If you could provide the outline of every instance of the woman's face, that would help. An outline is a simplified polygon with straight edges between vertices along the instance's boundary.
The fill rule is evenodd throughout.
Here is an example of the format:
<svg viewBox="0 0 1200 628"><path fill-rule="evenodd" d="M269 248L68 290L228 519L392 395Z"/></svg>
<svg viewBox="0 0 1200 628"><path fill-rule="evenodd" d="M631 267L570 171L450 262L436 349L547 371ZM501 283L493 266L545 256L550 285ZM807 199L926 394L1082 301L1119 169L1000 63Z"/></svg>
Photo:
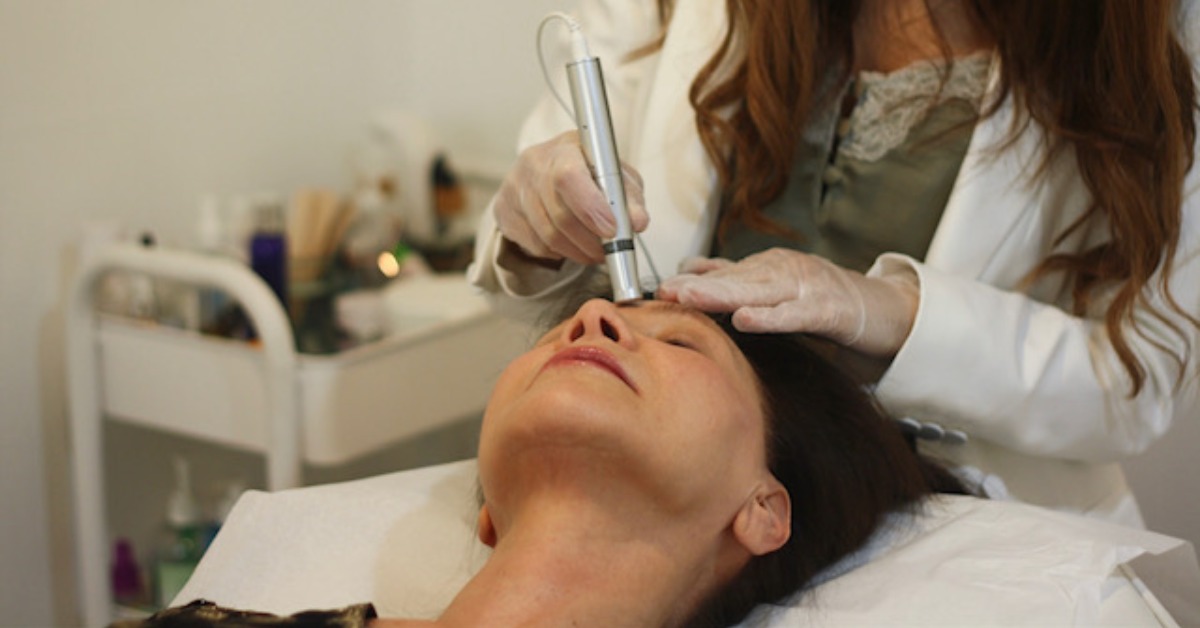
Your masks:
<svg viewBox="0 0 1200 628"><path fill-rule="evenodd" d="M764 416L756 375L729 337L705 315L672 303L648 302L619 306L600 299L587 302L575 315L546 334L531 350L512 362L498 379L484 417L479 454L480 478L493 518L502 519L505 506L522 493L548 483L589 486L628 499L630 494L648 499L657 508L674 515L700 510L719 518L746 499L748 488L767 475Z"/></svg>

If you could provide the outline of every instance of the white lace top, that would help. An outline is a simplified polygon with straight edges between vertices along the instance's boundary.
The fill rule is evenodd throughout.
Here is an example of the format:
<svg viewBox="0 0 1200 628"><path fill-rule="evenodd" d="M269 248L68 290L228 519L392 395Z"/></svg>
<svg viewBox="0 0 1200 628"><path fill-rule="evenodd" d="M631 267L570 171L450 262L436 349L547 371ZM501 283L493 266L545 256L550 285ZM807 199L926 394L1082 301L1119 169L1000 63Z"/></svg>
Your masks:
<svg viewBox="0 0 1200 628"><path fill-rule="evenodd" d="M923 120L933 105L955 100L973 103L977 111L985 88L991 60L991 53L979 53L956 60L951 66L947 77L945 63L939 60L918 62L891 73L861 72L853 86L856 91L857 103L850 116L839 150L846 156L870 162L877 161L889 151L903 143L914 126Z"/></svg>

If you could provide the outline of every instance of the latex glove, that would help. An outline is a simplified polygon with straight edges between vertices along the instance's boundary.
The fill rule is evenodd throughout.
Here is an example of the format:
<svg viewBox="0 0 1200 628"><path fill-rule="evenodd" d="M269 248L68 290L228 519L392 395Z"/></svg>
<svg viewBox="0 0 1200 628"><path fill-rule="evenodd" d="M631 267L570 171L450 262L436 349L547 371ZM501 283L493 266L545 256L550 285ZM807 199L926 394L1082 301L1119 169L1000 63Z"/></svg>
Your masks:
<svg viewBox="0 0 1200 628"><path fill-rule="evenodd" d="M680 274L665 281L658 289L657 298L677 302L711 312L733 312L732 322L737 329L749 332L803 332L819 335L873 357L892 358L904 343L913 325L919 300L919 289L915 276L866 277L860 273L842 268L820 257L777 247L735 262L721 259L691 258L681 263Z"/></svg>
<svg viewBox="0 0 1200 628"><path fill-rule="evenodd" d="M605 260L600 240L615 237L616 223L606 198L592 178L576 131L568 131L550 140L525 149L501 185L494 206L494 215L502 235L529 256L543 260L569 259L584 264L598 264ZM644 231L649 221L645 210L642 179L636 171L622 162L623 178L631 223L636 232Z"/></svg>

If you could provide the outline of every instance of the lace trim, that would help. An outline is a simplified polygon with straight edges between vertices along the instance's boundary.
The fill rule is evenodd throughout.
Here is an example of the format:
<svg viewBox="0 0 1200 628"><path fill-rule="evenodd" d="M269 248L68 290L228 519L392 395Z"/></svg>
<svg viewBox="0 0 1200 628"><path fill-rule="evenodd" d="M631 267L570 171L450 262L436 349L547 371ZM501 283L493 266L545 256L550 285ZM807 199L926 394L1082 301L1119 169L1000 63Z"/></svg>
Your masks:
<svg viewBox="0 0 1200 628"><path fill-rule="evenodd" d="M891 73L861 72L854 87L859 91L857 103L848 120L848 128L838 151L849 157L868 162L876 161L905 141L911 129L923 120L931 106L954 100L963 100L971 103L978 109L985 88L991 60L991 53L978 53L957 60L951 64L949 76L942 85L945 63L941 61L925 61L916 63Z"/></svg>

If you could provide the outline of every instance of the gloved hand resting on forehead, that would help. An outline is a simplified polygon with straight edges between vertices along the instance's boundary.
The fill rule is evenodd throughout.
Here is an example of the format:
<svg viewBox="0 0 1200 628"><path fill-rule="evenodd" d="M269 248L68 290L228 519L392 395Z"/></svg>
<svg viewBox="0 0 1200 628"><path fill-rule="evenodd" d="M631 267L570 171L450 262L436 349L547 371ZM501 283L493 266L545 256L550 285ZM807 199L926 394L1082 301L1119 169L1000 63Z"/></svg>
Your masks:
<svg viewBox="0 0 1200 628"><path fill-rule="evenodd" d="M530 257L551 261L571 260L583 264L599 264L605 261L600 239L613 237L616 232L616 223L605 197L592 178L576 132L569 131L522 151L515 166L503 182L494 203L494 213L497 225L503 236ZM642 176L622 162L623 179L632 226L636 232L644 231L650 221L644 206Z"/></svg>
<svg viewBox="0 0 1200 628"><path fill-rule="evenodd" d="M732 322L737 329L748 332L810 333L825 337L870 356L888 358L896 354L908 336L916 316L920 293L916 277L908 273L868 276L842 268L823 258L788 249L775 248L749 256L738 262L715 258L690 258L681 263L680 274L665 281L658 290L657 298L677 302L709 312L733 312Z"/></svg>

